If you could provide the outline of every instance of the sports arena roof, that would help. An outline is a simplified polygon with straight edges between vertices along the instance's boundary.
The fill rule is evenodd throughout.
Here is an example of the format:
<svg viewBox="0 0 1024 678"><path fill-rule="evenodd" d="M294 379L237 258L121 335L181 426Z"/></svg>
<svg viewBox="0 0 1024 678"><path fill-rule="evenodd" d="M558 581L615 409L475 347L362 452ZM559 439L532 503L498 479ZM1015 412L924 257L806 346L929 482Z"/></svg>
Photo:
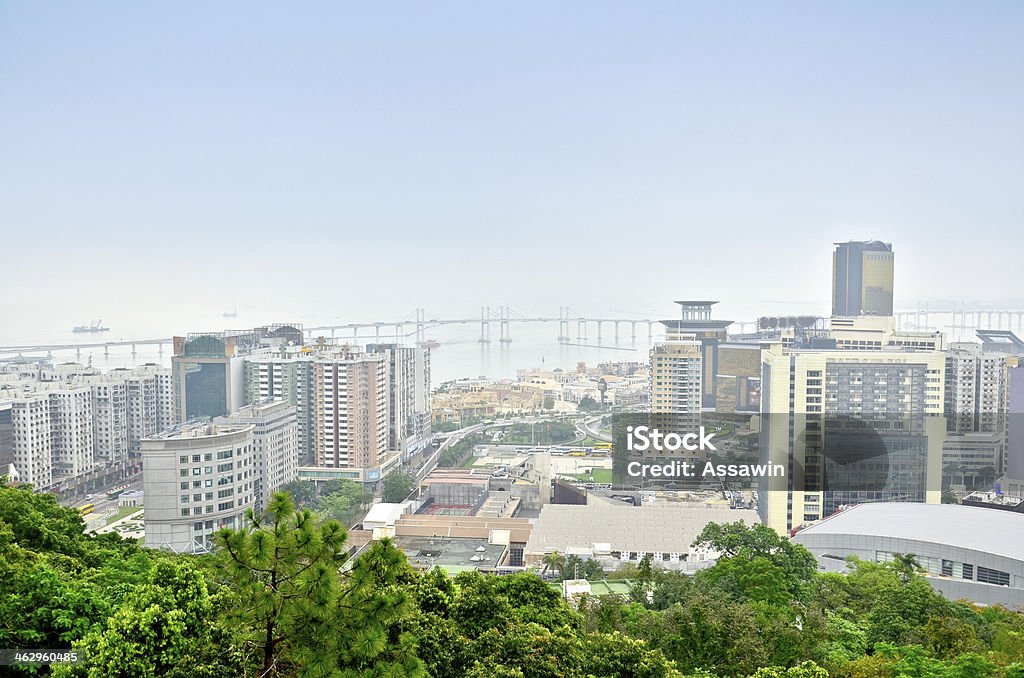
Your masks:
<svg viewBox="0 0 1024 678"><path fill-rule="evenodd" d="M932 504L882 502L861 504L832 515L828 518L799 532L796 537L828 534L894 538L939 544L987 553L1024 561L1024 514L1006 511L952 504Z"/></svg>

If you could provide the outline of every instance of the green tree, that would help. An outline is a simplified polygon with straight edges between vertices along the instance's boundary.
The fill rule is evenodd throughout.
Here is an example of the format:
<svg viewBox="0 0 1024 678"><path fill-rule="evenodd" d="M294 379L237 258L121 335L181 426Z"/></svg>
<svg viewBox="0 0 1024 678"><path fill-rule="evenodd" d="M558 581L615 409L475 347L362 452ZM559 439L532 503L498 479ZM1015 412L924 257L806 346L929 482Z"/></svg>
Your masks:
<svg viewBox="0 0 1024 678"><path fill-rule="evenodd" d="M829 674L827 670L819 666L812 661L807 661L795 666L787 668L781 667L762 667L752 674L750 678L829 678Z"/></svg>
<svg viewBox="0 0 1024 678"><path fill-rule="evenodd" d="M408 498L415 486L415 480L410 474L406 473L395 472L390 474L384 478L382 489L382 501L389 503L396 503L401 502Z"/></svg>
<svg viewBox="0 0 1024 678"><path fill-rule="evenodd" d="M541 562L542 566L541 575L545 575L548 571L561 573L565 568L566 560L564 556L557 551L553 551L544 555Z"/></svg>
<svg viewBox="0 0 1024 678"><path fill-rule="evenodd" d="M234 595L230 614L247 647L253 648L259 676L293 675L308 677L333 675L340 669L355 671L391 671L388 675L413 676L422 675L422 665L415 657L412 639L402 633L395 622L410 611L410 597L402 587L403 579L412 580L403 555L386 540L374 543L345 574L340 573L347 560L345 528L336 521L318 522L309 510L296 511L290 494L279 492L274 494L265 516L247 515L248 524L239 530L226 529L217 533L217 563Z"/></svg>
<svg viewBox="0 0 1024 678"><path fill-rule="evenodd" d="M582 579L593 580L603 578L604 574L603 568L598 561L591 558L583 559L576 555L571 555L565 558L563 566L560 569L560 577L562 580L573 579Z"/></svg>
<svg viewBox="0 0 1024 678"><path fill-rule="evenodd" d="M232 651L229 640L213 622L214 607L201 572L187 560L160 562L154 570L149 584L135 587L127 603L119 608L101 625L97 625L80 641L73 644L83 657L82 662L54 666L53 676L70 678L200 677L228 678L239 674L240 657Z"/></svg>
<svg viewBox="0 0 1024 678"><path fill-rule="evenodd" d="M351 524L355 519L373 499L373 495L360 483L350 480L340 479L325 483L315 504L317 516L322 520L336 520L345 525Z"/></svg>
<svg viewBox="0 0 1024 678"><path fill-rule="evenodd" d="M748 526L741 522L726 524L709 523L693 543L694 547L705 547L723 554L712 570L720 566L724 569L732 569L752 577L763 571L770 571L772 576L777 577L779 584L794 597L801 598L817 571L817 561L805 547L781 536L768 526L761 524ZM754 568L741 566L744 561L756 561L759 567Z"/></svg>
<svg viewBox="0 0 1024 678"><path fill-rule="evenodd" d="M296 511L291 493L276 492L264 517L248 514L248 524L241 529L225 529L216 534L218 564L237 594L238 607L234 610L236 623L247 631L247 641L258 651L261 676L278 675L285 665L307 665L307 675L327 675L334 665L323 634L339 594L338 572L347 557L345 546L347 535L343 526L335 520L319 525L309 510ZM315 657L303 640L315 641L319 655Z"/></svg>
<svg viewBox="0 0 1024 678"><path fill-rule="evenodd" d="M782 568L763 556L757 556L751 559L735 556L721 559L713 566L697 573L696 578L699 583L713 586L730 593L737 598L763 602L784 607L791 599L792 592L787 586L787 578Z"/></svg>
<svg viewBox="0 0 1024 678"><path fill-rule="evenodd" d="M294 480L282 486L279 491L286 492L292 496L295 506L301 508L312 507L316 498L316 489L312 482L301 480Z"/></svg>
<svg viewBox="0 0 1024 678"><path fill-rule="evenodd" d="M915 555L908 553L893 553L893 565L901 581L905 583L909 581L919 572L923 569Z"/></svg>

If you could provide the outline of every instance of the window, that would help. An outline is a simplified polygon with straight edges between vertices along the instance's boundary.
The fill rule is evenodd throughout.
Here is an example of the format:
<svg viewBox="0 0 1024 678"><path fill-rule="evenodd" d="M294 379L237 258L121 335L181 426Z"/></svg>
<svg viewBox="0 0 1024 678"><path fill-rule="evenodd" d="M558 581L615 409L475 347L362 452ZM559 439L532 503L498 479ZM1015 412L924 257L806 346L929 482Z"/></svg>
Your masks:
<svg viewBox="0 0 1024 678"><path fill-rule="evenodd" d="M193 476L197 476L201 475L201 469L198 467L196 467L192 469L192 474Z"/></svg>
<svg viewBox="0 0 1024 678"><path fill-rule="evenodd" d="M205 453L204 456L204 461L212 461L212 457L213 457L212 453Z"/></svg>
<svg viewBox="0 0 1024 678"><path fill-rule="evenodd" d="M973 565L964 563L963 566L963 571L962 578L964 579L973 580Z"/></svg>
<svg viewBox="0 0 1024 678"><path fill-rule="evenodd" d="M1009 573L980 566L977 566L977 581L980 582L1004 586L1009 586L1010 578Z"/></svg>
<svg viewBox="0 0 1024 678"><path fill-rule="evenodd" d="M213 469L212 466L208 466L206 467L205 468L205 474L210 475L213 473Z"/></svg>
<svg viewBox="0 0 1024 678"><path fill-rule="evenodd" d="M188 503L189 501L189 496L186 494L182 494L184 495L180 495L180 499L181 503Z"/></svg>
<svg viewBox="0 0 1024 678"><path fill-rule="evenodd" d="M953 562L948 560L943 559L941 565L941 574L944 576L953 576Z"/></svg>
<svg viewBox="0 0 1024 678"><path fill-rule="evenodd" d="M184 464L188 462L188 457L186 456L180 456L179 458L179 462L183 464Z"/></svg>
<svg viewBox="0 0 1024 678"><path fill-rule="evenodd" d="M192 462L195 463L199 463L201 459L200 455L196 454L197 455L192 455Z"/></svg>
<svg viewBox="0 0 1024 678"><path fill-rule="evenodd" d="M183 477L187 476L188 474L188 470L186 469L181 469L179 475Z"/></svg>
<svg viewBox="0 0 1024 678"><path fill-rule="evenodd" d="M189 509L187 508L182 508L181 511L181 515L184 516L188 516L189 514Z"/></svg>
<svg viewBox="0 0 1024 678"><path fill-rule="evenodd" d="M204 486L208 488L213 486L213 481L210 479L208 479L204 481Z"/></svg>
<svg viewBox="0 0 1024 678"><path fill-rule="evenodd" d="M180 483L180 489L183 490L187 490L188 488L188 483L187 481L185 482Z"/></svg>

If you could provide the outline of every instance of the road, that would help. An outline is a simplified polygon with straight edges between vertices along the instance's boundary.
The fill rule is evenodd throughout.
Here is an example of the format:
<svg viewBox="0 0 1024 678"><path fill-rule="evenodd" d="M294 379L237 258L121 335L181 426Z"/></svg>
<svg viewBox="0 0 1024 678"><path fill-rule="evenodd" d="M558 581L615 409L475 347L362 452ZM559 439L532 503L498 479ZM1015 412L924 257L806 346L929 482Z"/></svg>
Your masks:
<svg viewBox="0 0 1024 678"><path fill-rule="evenodd" d="M106 498L106 493L111 489L117 485L98 491L92 499L82 499L75 501L74 506L81 506L87 503L93 503L95 507L94 512L83 516L87 529L95 529L106 524L106 519L116 514L119 509L118 499L111 500ZM141 479L130 483L126 491L138 490L142 489L142 484Z"/></svg>
<svg viewBox="0 0 1024 678"><path fill-rule="evenodd" d="M496 425L494 424L482 423L454 431L449 436L424 462L415 472L414 475L417 484L432 470L436 467L440 454L450 447L456 444L466 437L475 433Z"/></svg>
<svg viewBox="0 0 1024 678"><path fill-rule="evenodd" d="M592 424L595 424L601 420L602 416L595 416L577 422L577 430L581 432L586 436L589 436L596 439L607 442L612 442L613 440L612 436L601 432L596 429L591 427Z"/></svg>

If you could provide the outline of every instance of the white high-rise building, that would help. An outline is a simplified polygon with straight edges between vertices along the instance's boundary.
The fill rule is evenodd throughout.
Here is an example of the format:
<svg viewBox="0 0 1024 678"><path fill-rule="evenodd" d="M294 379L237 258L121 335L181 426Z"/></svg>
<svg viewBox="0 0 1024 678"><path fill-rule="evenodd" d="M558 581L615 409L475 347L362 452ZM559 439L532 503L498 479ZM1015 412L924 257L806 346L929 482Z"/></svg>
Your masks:
<svg viewBox="0 0 1024 678"><path fill-rule="evenodd" d="M650 409L662 428L679 433L696 431L700 423L702 403L702 367L703 363L701 342L696 340L676 340L655 343L650 352Z"/></svg>
<svg viewBox="0 0 1024 678"><path fill-rule="evenodd" d="M107 464L126 461L129 452L127 387L124 381L106 379L98 383L91 383L90 388L92 399L93 421L93 448L96 461Z"/></svg>
<svg viewBox="0 0 1024 678"><path fill-rule="evenodd" d="M969 342L959 342L951 345L946 356L945 383L945 410L948 430L959 432L1002 432L1005 427L1007 363L1008 356L1004 354L983 352L980 344Z"/></svg>
<svg viewBox="0 0 1024 678"><path fill-rule="evenodd" d="M245 372L247 396L247 403L252 404L271 399L283 399L296 410L297 431L300 463L309 465L313 463L312 445L312 427L311 386L313 357L309 355L292 356L270 355L253 355L245 357Z"/></svg>
<svg viewBox="0 0 1024 678"><path fill-rule="evenodd" d="M430 443L431 423L430 386L430 350L422 347L410 347L393 344L372 344L366 347L369 352L384 354L388 360L389 392L389 446L392 451L399 451L404 462L421 452Z"/></svg>
<svg viewBox="0 0 1024 678"><path fill-rule="evenodd" d="M146 364L135 368L132 373L141 379L152 380L155 385L156 397L155 410L156 428L158 432L168 429L176 424L174 405L174 383L171 370L155 364Z"/></svg>
<svg viewBox="0 0 1024 678"><path fill-rule="evenodd" d="M14 438L12 416L12 403L9 401L0 401L0 475L4 475L13 476L16 472L14 468Z"/></svg>
<svg viewBox="0 0 1024 678"><path fill-rule="evenodd" d="M52 435L53 471L55 477L75 477L92 469L95 461L94 452L92 394L88 386L66 386L49 391L50 417Z"/></svg>
<svg viewBox="0 0 1024 678"><path fill-rule="evenodd" d="M171 429L141 441L143 464L143 484L146 506L145 542L148 547L169 549L178 552L206 552L212 547L214 533L223 527L238 528L243 527L245 512L255 506L258 475L252 425L233 425L196 422Z"/></svg>
<svg viewBox="0 0 1024 678"><path fill-rule="evenodd" d="M216 419L213 423L233 425L252 426L257 476L255 507L265 509L274 492L284 485L296 479L299 459L298 428L296 421L296 409L282 398L244 406L230 416Z"/></svg>
<svg viewBox="0 0 1024 678"><path fill-rule="evenodd" d="M11 419L13 439L13 464L20 480L32 484L38 491L47 488L53 483L53 455L49 397L44 394L31 394L11 401Z"/></svg>

